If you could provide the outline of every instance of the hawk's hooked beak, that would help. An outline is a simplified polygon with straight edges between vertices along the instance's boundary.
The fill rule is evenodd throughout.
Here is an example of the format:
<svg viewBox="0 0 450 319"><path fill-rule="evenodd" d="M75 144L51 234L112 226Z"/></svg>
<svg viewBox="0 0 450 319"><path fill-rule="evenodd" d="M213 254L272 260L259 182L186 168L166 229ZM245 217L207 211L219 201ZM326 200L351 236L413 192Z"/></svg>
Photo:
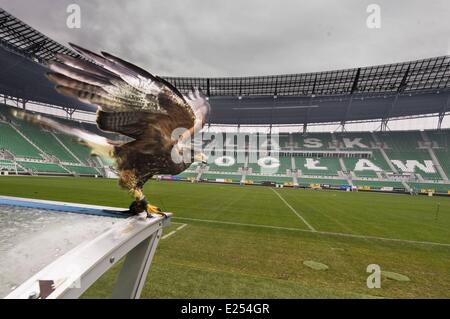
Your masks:
<svg viewBox="0 0 450 319"><path fill-rule="evenodd" d="M204 163L202 164L207 164L207 157L204 153L200 152L196 152L194 155L194 160L197 161Z"/></svg>

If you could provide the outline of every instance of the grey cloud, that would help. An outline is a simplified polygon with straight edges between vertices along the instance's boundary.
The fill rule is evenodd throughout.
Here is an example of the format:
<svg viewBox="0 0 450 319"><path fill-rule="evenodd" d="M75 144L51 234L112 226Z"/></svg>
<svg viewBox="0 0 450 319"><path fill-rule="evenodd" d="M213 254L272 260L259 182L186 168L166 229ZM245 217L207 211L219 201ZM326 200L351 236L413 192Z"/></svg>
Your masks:
<svg viewBox="0 0 450 319"><path fill-rule="evenodd" d="M60 43L74 42L96 51L104 50L120 56L157 74L176 76L238 76L309 72L378 64L449 54L450 42L450 3L446 0L424 1L399 0L295 1L270 1L256 0L252 1L198 0L191 1L105 0L76 1L72 0L42 0L38 1L20 0L0 0L0 6ZM82 11L82 28L78 30L66 28L66 6L71 3L79 4ZM377 30L367 28L365 22L367 17L366 8L369 3L378 3L381 8L382 28Z"/></svg>

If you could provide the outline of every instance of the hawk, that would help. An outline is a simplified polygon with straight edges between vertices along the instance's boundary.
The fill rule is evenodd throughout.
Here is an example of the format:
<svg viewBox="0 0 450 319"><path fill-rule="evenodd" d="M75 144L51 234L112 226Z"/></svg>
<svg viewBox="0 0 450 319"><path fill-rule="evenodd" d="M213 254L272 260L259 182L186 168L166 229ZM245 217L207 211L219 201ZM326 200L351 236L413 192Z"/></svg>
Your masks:
<svg viewBox="0 0 450 319"><path fill-rule="evenodd" d="M193 161L205 161L205 155L194 148L191 137L202 129L208 117L210 106L206 97L199 88L192 88L185 96L169 82L117 57L105 52L97 54L73 44L70 44L84 59L58 54L56 61L48 62L51 72L47 73L48 79L56 85L55 89L61 94L75 98L82 102L96 106L98 110L96 120L99 129L108 132L118 133L131 139L127 142L113 141L93 133L70 127L44 117L34 117L34 121L75 136L92 148L93 154L110 156L114 159L120 186L130 191L134 199L130 206L129 213L136 214L146 211L148 216L155 213L163 214L158 207L151 205L143 193L143 185L155 174L165 174L176 175L188 168Z"/></svg>

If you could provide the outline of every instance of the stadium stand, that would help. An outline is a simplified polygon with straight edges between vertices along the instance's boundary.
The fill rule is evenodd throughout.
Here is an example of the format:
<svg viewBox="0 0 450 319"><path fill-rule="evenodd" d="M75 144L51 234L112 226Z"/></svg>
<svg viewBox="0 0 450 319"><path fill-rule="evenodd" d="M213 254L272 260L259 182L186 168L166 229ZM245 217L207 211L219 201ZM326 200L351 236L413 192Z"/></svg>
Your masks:
<svg viewBox="0 0 450 319"><path fill-rule="evenodd" d="M357 177L372 177L374 178L378 176L376 172L389 172L390 168L382 156L379 150L375 149L371 149L372 157L368 158L349 157L343 159L345 164L347 168L351 168L351 169Z"/></svg>
<svg viewBox="0 0 450 319"><path fill-rule="evenodd" d="M271 156L264 156L253 154L253 156L249 156L249 159L247 164L247 168L251 169L251 173L248 174L269 174L286 175L288 170L289 172L292 168L291 163L291 158L289 157L273 155ZM253 160L250 159L253 158Z"/></svg>
<svg viewBox="0 0 450 319"><path fill-rule="evenodd" d="M281 133L279 136L279 143L280 149L290 149L292 146L291 141L290 134Z"/></svg>
<svg viewBox="0 0 450 319"><path fill-rule="evenodd" d="M309 186L320 184L337 187L350 184L362 190L399 189L406 189L405 182L413 190L419 193L423 190L431 190L438 193L448 193L450 185L437 170L435 161L440 165L446 176L450 176L449 142L450 130L430 130L425 132L415 131L314 133L303 134L297 133L284 133L279 136L279 146L274 144L274 149L280 148L283 154L269 156L256 149L244 155L249 144L238 144L238 132L232 139L226 140L224 136L225 145L232 146L235 150L234 155L212 156L206 165L195 163L186 171L175 177L178 179L228 182L239 183L243 181L255 184L267 182L289 185ZM51 132L12 117L9 110L12 106L1 105L0 138L0 170L21 174L41 174L102 176L104 167L113 166L112 158L92 158L89 148L78 143L74 138L60 132ZM94 125L56 118L64 124L78 127L102 134ZM394 174L407 177L401 181L388 176ZM430 154L430 149L436 155L434 160ZM387 159L383 156L382 151L387 155ZM397 172L392 171L391 167L395 168Z"/></svg>
<svg viewBox="0 0 450 319"><path fill-rule="evenodd" d="M64 166L66 169L74 174L83 175L99 175L99 173L95 168L91 167L82 166L68 165L64 165Z"/></svg>
<svg viewBox="0 0 450 319"><path fill-rule="evenodd" d="M58 165L57 164L47 163L29 162L19 161L18 163L28 171L32 172L33 174L46 173L50 173L67 174L68 172Z"/></svg>
<svg viewBox="0 0 450 319"><path fill-rule="evenodd" d="M61 144L58 140L54 137L52 132L46 131L34 125L15 119L15 125L32 143L36 145L47 154L54 156L61 162L78 162Z"/></svg>
<svg viewBox="0 0 450 319"><path fill-rule="evenodd" d="M356 133L350 132L340 133L342 132L334 134L338 142L338 147L342 150L368 150L374 147L374 142L372 136L370 132L360 132Z"/></svg>
<svg viewBox="0 0 450 319"><path fill-rule="evenodd" d="M337 158L331 158L317 157L315 158L311 157L307 158L299 157L295 157L295 165L298 171L301 171L301 175L324 176L338 176L338 173L341 169L339 161Z"/></svg>
<svg viewBox="0 0 450 319"><path fill-rule="evenodd" d="M293 146L295 150L301 149L312 150L324 150L336 148L333 142L332 134L328 133L309 133L305 134L296 133L292 134Z"/></svg>
<svg viewBox="0 0 450 319"><path fill-rule="evenodd" d="M450 190L450 184L434 183L421 183L411 182L410 185L412 187L418 192L427 193L431 191L432 192L442 193L447 194Z"/></svg>
<svg viewBox="0 0 450 319"><path fill-rule="evenodd" d="M8 124L4 123L0 123L0 149L5 149L12 153L13 155L25 158L29 158L42 159L39 151L32 145L20 135Z"/></svg>
<svg viewBox="0 0 450 319"><path fill-rule="evenodd" d="M13 172L17 169L19 171L23 171L23 169L21 166L14 162L9 160L0 160L0 171L9 171Z"/></svg>
<svg viewBox="0 0 450 319"><path fill-rule="evenodd" d="M441 130L439 131L427 131L426 134L430 140L432 149L438 159L447 177L450 178L450 130Z"/></svg>
<svg viewBox="0 0 450 319"><path fill-rule="evenodd" d="M86 175L91 176L95 175L102 176L101 168L112 166L113 162L111 158L102 158L94 159L90 154L90 149L79 143L72 137L59 132L53 132L29 123L12 116L12 106L2 104L0 107L2 119L0 123L0 166L2 171L8 171L12 173L40 175L38 174L75 175ZM85 129L89 126L92 130L93 125L87 124L83 127L76 122L54 117L54 119L61 122L66 125L75 126ZM101 132L97 129L97 133Z"/></svg>
<svg viewBox="0 0 450 319"><path fill-rule="evenodd" d="M84 164L86 164L87 160L90 156L91 152L89 148L81 144L77 143L74 139L74 137L59 133L55 133L55 135L59 141L63 143L66 148L68 148L71 153L78 159Z"/></svg>
<svg viewBox="0 0 450 319"><path fill-rule="evenodd" d="M224 172L237 173L239 168L244 166L243 165L243 164L238 162L237 157L233 156L219 156L209 159L208 162L209 172Z"/></svg>

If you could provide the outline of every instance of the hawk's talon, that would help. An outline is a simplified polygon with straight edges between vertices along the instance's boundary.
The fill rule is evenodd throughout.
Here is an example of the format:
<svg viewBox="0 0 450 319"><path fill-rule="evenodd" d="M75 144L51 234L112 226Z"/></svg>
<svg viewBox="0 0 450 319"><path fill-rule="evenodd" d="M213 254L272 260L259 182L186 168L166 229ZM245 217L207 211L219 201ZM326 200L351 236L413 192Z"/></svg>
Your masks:
<svg viewBox="0 0 450 319"><path fill-rule="evenodd" d="M153 217L153 215L161 215L167 218L168 216L164 213L163 213L159 207L149 204L146 207L147 217Z"/></svg>
<svg viewBox="0 0 450 319"><path fill-rule="evenodd" d="M155 213L151 213L147 212L147 218L152 218L156 216L154 215L159 215L165 217L163 218L168 218L168 215L165 213L161 212Z"/></svg>

